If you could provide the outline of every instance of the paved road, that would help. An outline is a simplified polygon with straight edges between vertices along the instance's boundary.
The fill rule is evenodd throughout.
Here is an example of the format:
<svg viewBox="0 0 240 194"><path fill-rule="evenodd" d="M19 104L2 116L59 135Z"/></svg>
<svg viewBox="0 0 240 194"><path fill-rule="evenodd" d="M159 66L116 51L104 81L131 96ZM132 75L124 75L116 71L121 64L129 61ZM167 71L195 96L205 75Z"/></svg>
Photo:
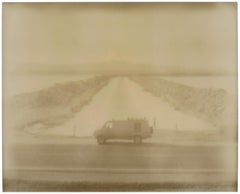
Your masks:
<svg viewBox="0 0 240 194"><path fill-rule="evenodd" d="M5 163L7 170L5 172L5 178L10 178L37 180L72 181L115 182L173 182L234 182L236 177L236 161L234 157L236 146L172 146L164 144L150 143L146 143L138 146L131 143L117 143L111 142L105 145L88 144L43 145L15 145L10 147L12 151L10 156L12 163Z"/></svg>

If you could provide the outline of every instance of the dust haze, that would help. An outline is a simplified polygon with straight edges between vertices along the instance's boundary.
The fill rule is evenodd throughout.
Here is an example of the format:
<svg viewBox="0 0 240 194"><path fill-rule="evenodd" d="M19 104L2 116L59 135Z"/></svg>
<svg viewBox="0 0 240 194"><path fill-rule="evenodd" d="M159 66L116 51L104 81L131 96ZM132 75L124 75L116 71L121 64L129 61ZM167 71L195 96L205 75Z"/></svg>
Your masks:
<svg viewBox="0 0 240 194"><path fill-rule="evenodd" d="M237 3L3 3L3 160L3 191L237 191L237 12Z"/></svg>

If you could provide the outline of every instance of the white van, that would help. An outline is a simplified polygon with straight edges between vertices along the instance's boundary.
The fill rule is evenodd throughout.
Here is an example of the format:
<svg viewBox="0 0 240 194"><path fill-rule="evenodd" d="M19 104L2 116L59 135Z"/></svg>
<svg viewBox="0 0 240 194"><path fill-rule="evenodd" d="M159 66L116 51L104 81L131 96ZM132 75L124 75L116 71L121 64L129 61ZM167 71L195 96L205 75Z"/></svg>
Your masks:
<svg viewBox="0 0 240 194"><path fill-rule="evenodd" d="M126 120L116 120L108 121L104 124L102 128L94 132L94 136L96 137L98 143L101 144L105 143L108 139L131 139L136 143L142 143L142 139L149 138L152 136L153 131L153 127L149 126L148 121L145 119L128 119Z"/></svg>

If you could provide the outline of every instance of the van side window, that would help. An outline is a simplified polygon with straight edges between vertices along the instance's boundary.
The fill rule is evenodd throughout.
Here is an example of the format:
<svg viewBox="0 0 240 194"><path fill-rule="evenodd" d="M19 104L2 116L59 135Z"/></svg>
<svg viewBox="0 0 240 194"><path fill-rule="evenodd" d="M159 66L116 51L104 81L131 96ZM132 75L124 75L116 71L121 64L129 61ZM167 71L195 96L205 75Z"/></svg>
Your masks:
<svg viewBox="0 0 240 194"><path fill-rule="evenodd" d="M134 132L140 132L141 130L141 123L134 123Z"/></svg>

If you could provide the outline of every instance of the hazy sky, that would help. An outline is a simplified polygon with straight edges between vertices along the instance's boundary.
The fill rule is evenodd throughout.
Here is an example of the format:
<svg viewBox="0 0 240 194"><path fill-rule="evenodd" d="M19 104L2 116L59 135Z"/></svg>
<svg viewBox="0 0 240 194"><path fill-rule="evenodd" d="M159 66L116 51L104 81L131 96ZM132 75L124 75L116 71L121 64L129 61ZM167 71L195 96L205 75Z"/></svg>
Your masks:
<svg viewBox="0 0 240 194"><path fill-rule="evenodd" d="M70 4L64 3L60 4L28 3L3 3L3 65L5 73L24 74L44 74L99 73L146 73L169 74L236 74L237 62L237 3L100 3L74 3Z"/></svg>

